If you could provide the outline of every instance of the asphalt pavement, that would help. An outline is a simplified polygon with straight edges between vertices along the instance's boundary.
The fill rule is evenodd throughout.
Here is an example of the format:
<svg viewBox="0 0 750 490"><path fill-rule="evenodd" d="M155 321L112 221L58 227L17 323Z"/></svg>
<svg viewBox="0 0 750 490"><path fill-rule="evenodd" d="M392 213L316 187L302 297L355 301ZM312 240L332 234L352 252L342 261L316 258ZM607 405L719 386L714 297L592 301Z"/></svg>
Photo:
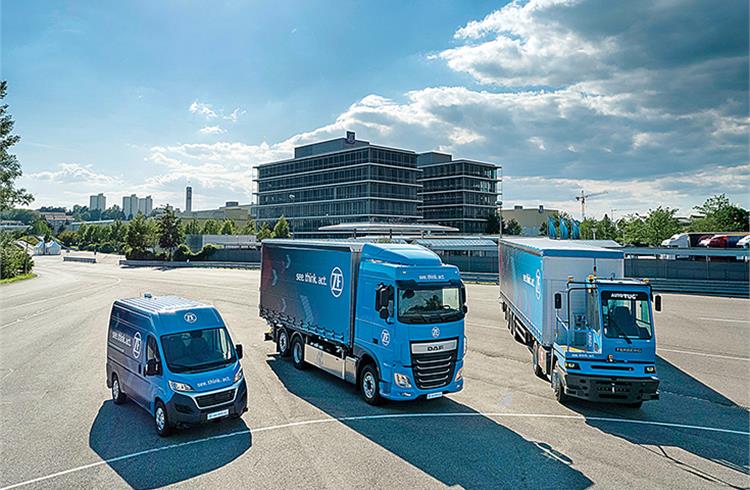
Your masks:
<svg viewBox="0 0 750 490"><path fill-rule="evenodd" d="M528 350L513 340L501 320L497 286L468 285L466 386L463 392L437 400L367 406L352 386L317 370L296 371L288 360L276 358L273 344L263 341L264 323L258 316L258 270L119 268L114 256L100 255L98 264L68 263L57 257L35 257L37 278L0 287L0 489L18 485L27 488L150 488L175 484L191 488L437 488L445 486L499 488L671 487L750 487L750 411L750 300L664 294L664 311L655 315L658 352L657 372L662 381L660 401L646 402L641 409L581 402L558 405L548 384L533 375ZM244 344L243 368L248 381L250 410L240 419L179 431L167 440L156 436L148 413L130 403L115 407L105 384L105 352L108 315L114 300L146 293L180 295L216 305L224 318L235 342Z"/></svg>

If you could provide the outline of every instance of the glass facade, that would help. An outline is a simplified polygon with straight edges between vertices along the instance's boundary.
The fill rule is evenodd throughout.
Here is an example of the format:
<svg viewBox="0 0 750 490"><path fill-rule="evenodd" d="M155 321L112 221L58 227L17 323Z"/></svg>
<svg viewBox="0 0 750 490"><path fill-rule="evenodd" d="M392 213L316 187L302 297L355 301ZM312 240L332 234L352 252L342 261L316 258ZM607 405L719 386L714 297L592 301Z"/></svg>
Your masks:
<svg viewBox="0 0 750 490"><path fill-rule="evenodd" d="M258 166L256 220L259 226L264 222L272 226L282 214L287 218L295 236L324 236L317 229L322 226L351 222L388 222L395 223L416 221L422 216L417 212L419 184L416 160L417 156L414 152L372 146L362 147L363 142L356 141L354 148L265 164Z"/></svg>
<svg viewBox="0 0 750 490"><path fill-rule="evenodd" d="M419 166L423 171L418 181L423 185L419 195L422 201L418 209L423 216L423 221L458 228L461 233L469 234L484 233L488 216L495 212L498 198L498 167L493 164L463 160L451 161L449 155L434 153L420 155Z"/></svg>
<svg viewBox="0 0 750 490"><path fill-rule="evenodd" d="M498 167L492 164L465 160L452 160L451 155L432 152L418 155L412 151L374 146L365 141L341 138L296 148L294 159L258 165L256 220L259 227L265 222L271 227L282 214L288 219L294 235L300 237L323 237L331 235L317 230L322 226L353 222L413 223L418 221L455 227L462 233L484 233L488 216L495 211L498 194Z"/></svg>

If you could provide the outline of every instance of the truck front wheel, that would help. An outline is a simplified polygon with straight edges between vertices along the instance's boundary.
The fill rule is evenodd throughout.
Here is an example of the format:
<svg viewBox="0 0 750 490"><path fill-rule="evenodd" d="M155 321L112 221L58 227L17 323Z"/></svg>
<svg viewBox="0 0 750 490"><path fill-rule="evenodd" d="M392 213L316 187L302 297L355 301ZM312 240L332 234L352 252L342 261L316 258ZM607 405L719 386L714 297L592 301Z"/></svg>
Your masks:
<svg viewBox="0 0 750 490"><path fill-rule="evenodd" d="M292 360L294 367L302 371L306 366L304 360L304 343L301 337L298 335L292 339L291 346Z"/></svg>
<svg viewBox="0 0 750 490"><path fill-rule="evenodd" d="M552 384L556 400L563 404L568 401L569 397L565 393L561 375L560 370L556 365L553 370L552 377Z"/></svg>
<svg viewBox="0 0 750 490"><path fill-rule="evenodd" d="M289 336L288 331L284 328L279 328L277 335L277 350L281 358L282 357L288 357L290 352L290 347Z"/></svg>
<svg viewBox="0 0 750 490"><path fill-rule="evenodd" d="M382 400L379 391L379 383L377 371L372 364L364 366L360 375L359 382L359 386L361 395L367 404L376 405L380 404Z"/></svg>

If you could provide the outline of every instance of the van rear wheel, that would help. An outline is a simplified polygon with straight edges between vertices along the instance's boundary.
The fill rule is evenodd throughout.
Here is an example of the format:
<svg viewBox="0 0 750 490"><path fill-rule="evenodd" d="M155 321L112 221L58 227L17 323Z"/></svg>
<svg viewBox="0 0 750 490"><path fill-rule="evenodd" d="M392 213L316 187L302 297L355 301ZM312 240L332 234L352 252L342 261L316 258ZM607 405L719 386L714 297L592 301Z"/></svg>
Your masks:
<svg viewBox="0 0 750 490"><path fill-rule="evenodd" d="M114 403L119 405L124 403L126 399L126 395L122 391L117 375L113 373L112 377L111 386L112 399Z"/></svg>

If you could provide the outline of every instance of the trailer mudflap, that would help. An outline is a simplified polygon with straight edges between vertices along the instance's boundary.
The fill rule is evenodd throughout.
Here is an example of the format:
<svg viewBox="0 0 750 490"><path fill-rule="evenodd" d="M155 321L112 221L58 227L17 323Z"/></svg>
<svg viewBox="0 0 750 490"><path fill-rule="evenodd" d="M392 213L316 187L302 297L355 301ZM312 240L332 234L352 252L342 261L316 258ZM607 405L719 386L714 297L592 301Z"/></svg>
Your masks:
<svg viewBox="0 0 750 490"><path fill-rule="evenodd" d="M563 377L565 388L565 393L570 396L592 401L619 403L635 403L643 401L660 399L658 390L659 380L651 377L647 378L609 377L583 375L567 373Z"/></svg>

